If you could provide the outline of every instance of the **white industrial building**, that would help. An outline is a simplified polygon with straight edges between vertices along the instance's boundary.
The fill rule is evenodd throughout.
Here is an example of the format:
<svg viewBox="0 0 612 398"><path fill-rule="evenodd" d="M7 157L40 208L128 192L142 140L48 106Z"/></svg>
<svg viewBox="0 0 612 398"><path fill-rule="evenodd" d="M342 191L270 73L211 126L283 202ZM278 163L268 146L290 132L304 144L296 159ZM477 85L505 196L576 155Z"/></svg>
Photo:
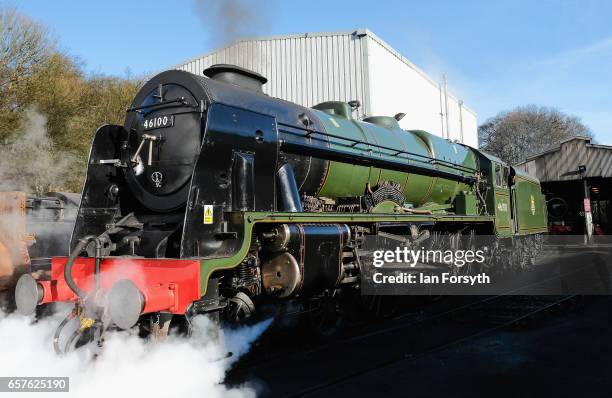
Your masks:
<svg viewBox="0 0 612 398"><path fill-rule="evenodd" d="M214 64L223 63L235 64L255 71L269 78L263 90L269 95L310 107L324 101L337 100L344 101L359 100L362 106L356 112L355 117L382 115L392 116L400 112L407 114L399 124L406 129L420 129L473 146L477 146L477 115L459 99L446 90L445 86L427 75L386 43L366 28L353 31L304 34L240 40L226 47L201 56L179 65L175 68L202 75L203 70Z"/></svg>

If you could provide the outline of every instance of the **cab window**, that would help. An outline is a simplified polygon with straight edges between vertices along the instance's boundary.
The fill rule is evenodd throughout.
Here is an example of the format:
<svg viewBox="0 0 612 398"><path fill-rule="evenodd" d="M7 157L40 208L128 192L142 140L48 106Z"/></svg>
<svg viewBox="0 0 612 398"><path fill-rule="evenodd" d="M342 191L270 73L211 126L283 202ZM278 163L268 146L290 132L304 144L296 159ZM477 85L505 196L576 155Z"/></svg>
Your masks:
<svg viewBox="0 0 612 398"><path fill-rule="evenodd" d="M495 183L496 187L508 188L508 182L509 172L508 168L504 167L500 164L496 164L495 167Z"/></svg>
<svg viewBox="0 0 612 398"><path fill-rule="evenodd" d="M497 164L495 166L495 184L497 187L501 187L502 185L503 178L502 174L502 170L501 165Z"/></svg>

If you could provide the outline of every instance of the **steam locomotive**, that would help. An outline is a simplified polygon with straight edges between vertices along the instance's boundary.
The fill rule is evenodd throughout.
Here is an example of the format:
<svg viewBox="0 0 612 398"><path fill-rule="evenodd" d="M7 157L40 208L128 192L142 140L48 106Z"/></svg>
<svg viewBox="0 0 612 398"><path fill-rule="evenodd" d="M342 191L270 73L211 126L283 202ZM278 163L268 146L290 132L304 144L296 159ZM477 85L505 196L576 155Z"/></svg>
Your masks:
<svg viewBox="0 0 612 398"><path fill-rule="evenodd" d="M123 329L149 322L151 334L164 335L172 318L188 319L196 314L208 314L239 322L251 316L262 302L333 300L347 292L358 291L363 264L367 259L364 242L397 236L406 245L425 245L442 237L493 236L487 254L502 268L514 269L528 263L538 251L538 235L547 231L545 201L538 181L481 151L422 131L403 131L397 121L404 115L368 117L360 121L351 117L359 102L325 102L309 108L265 95L262 90L266 77L238 66L220 64L206 69L203 77L177 70L161 72L142 87L130 106L123 126L107 125L100 128L93 139L81 201L72 235L70 257L53 257L49 276L40 279L26 273L18 282L16 300L20 312L31 313L40 305L53 302L75 302L75 307L65 322L73 321L80 324L70 342L87 333L98 336L111 324Z"/></svg>
<svg viewBox="0 0 612 398"><path fill-rule="evenodd" d="M18 278L25 273L33 273L38 274L46 272L50 266L51 256L66 256L69 252L68 245L80 199L79 195L73 193L51 192L41 195L30 194L20 191L5 191L0 193L0 308L13 310L14 288Z"/></svg>

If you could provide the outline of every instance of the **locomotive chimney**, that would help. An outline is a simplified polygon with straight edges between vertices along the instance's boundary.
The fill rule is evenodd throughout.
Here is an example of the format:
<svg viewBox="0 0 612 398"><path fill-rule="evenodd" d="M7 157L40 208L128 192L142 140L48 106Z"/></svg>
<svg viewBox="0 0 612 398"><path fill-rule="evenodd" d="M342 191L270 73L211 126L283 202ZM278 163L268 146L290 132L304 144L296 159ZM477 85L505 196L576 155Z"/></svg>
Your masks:
<svg viewBox="0 0 612 398"><path fill-rule="evenodd" d="M212 79L236 85L243 88L260 92L263 92L262 86L267 82L267 78L253 71L235 65L227 64L216 64L211 66L203 71L204 75Z"/></svg>

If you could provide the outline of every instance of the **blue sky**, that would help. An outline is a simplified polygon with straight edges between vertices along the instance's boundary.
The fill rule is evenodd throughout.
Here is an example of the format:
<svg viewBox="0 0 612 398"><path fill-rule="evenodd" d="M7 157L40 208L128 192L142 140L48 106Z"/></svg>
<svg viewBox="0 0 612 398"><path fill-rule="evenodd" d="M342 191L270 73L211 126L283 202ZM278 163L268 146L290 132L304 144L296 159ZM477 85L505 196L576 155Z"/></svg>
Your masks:
<svg viewBox="0 0 612 398"><path fill-rule="evenodd" d="M612 2L608 1L421 1L374 1L271 0L259 2L257 10L267 15L268 23L260 23L255 33L265 35L342 30L367 27L436 79L443 73L447 73L451 89L479 114L479 123L500 111L531 103L555 107L580 117L593 131L599 143L612 144ZM122 0L83 1L71 0L0 0L0 5L12 6L48 26L61 48L80 58L89 72L122 75L128 70L137 75L160 70L209 51L218 45L210 25L202 19L195 0ZM206 9L209 2L200 0L200 9Z"/></svg>

